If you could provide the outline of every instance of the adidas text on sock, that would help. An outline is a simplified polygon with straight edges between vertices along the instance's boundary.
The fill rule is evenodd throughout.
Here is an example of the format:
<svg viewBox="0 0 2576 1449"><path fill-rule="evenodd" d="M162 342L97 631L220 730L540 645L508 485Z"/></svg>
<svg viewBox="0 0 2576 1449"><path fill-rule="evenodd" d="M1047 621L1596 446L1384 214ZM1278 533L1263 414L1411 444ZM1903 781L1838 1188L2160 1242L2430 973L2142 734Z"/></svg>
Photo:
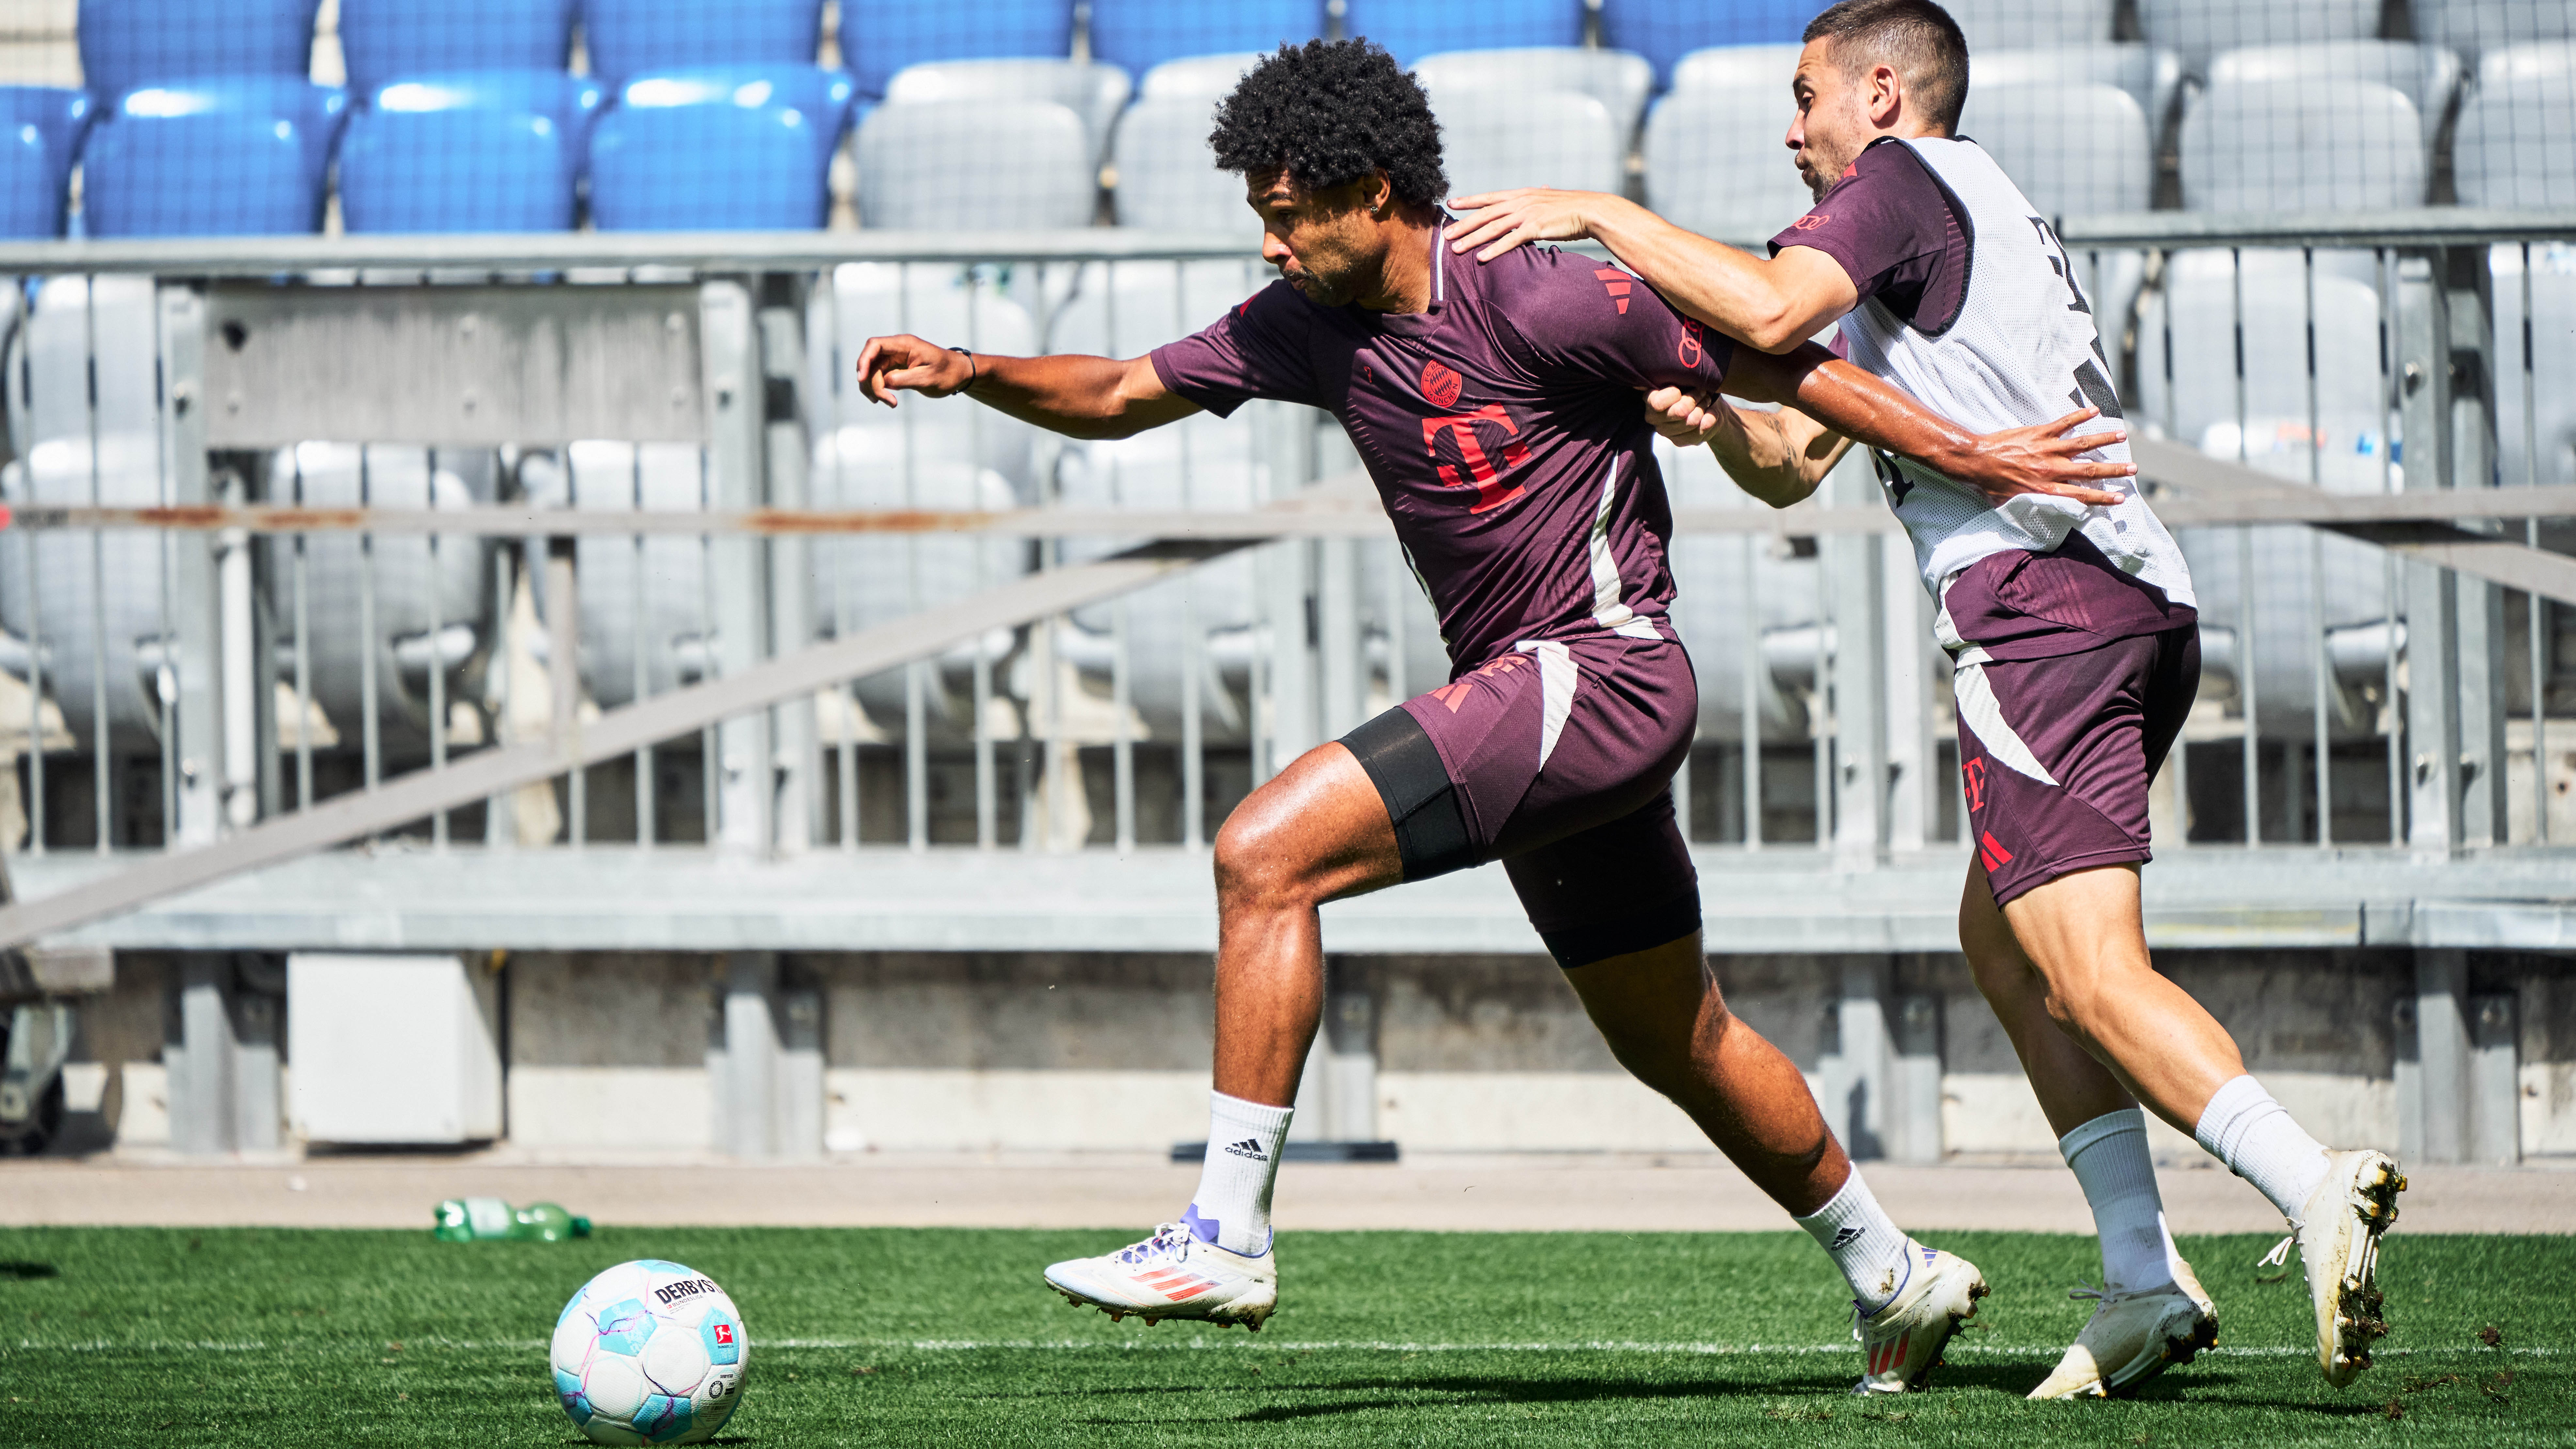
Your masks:
<svg viewBox="0 0 2576 1449"><path fill-rule="evenodd" d="M1279 1155L1294 1109L1265 1105L1211 1091L1210 1127L1201 1180L1185 1220L1199 1238L1234 1252L1256 1256L1267 1251L1271 1235L1270 1208Z"/></svg>
<svg viewBox="0 0 2576 1449"><path fill-rule="evenodd" d="M1840 1192L1813 1213L1793 1219L1822 1246L1844 1276L1863 1312L1872 1314L1901 1292L1913 1269L1909 1238L1889 1220L1855 1167Z"/></svg>

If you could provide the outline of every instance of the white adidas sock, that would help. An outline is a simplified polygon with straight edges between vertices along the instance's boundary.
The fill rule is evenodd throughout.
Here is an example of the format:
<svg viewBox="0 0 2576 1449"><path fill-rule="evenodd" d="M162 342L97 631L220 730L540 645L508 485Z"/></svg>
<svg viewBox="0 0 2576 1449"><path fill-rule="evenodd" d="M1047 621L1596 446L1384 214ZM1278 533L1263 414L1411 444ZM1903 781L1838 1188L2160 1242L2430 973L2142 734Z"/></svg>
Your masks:
<svg viewBox="0 0 2576 1449"><path fill-rule="evenodd" d="M1266 1253L1271 1239L1270 1210L1279 1151L1294 1112L1291 1107L1269 1106L1211 1091L1211 1121L1201 1181L1184 1220L1199 1239L1251 1257Z"/></svg>
<svg viewBox="0 0 2576 1449"><path fill-rule="evenodd" d="M2327 1175L2326 1149L2297 1125L2287 1112L2248 1074L2225 1082L2211 1098L2196 1126L2195 1137L2202 1146L2255 1187L2291 1222L2300 1221L2308 1200Z"/></svg>
<svg viewBox="0 0 2576 1449"><path fill-rule="evenodd" d="M1814 1213L1793 1219L1821 1245L1846 1279L1864 1314L1874 1313L1900 1292L1909 1278L1916 1256L1911 1240L1891 1223L1855 1166L1842 1189Z"/></svg>
<svg viewBox="0 0 2576 1449"><path fill-rule="evenodd" d="M2061 1152L2077 1179L2094 1214L2101 1248L2106 1291L2117 1292L2154 1288L2177 1280L2173 1265L2177 1259L2165 1221L2140 1108L2130 1108L2100 1116L2077 1127L2059 1140Z"/></svg>

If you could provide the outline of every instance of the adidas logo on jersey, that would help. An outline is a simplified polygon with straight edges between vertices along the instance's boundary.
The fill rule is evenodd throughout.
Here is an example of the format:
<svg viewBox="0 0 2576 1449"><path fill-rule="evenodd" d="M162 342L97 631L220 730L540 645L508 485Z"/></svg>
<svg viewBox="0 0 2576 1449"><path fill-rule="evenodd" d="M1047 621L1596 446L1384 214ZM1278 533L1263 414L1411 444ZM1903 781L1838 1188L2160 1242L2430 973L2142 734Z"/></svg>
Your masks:
<svg viewBox="0 0 2576 1449"><path fill-rule="evenodd" d="M1615 300L1618 313L1624 315L1628 310L1633 279L1628 273L1617 268L1598 268L1595 274L1597 279L1603 282L1609 296Z"/></svg>
<svg viewBox="0 0 2576 1449"><path fill-rule="evenodd" d="M1265 1162L1269 1160L1256 1139L1249 1138L1228 1145L1223 1149L1227 1153L1259 1162Z"/></svg>

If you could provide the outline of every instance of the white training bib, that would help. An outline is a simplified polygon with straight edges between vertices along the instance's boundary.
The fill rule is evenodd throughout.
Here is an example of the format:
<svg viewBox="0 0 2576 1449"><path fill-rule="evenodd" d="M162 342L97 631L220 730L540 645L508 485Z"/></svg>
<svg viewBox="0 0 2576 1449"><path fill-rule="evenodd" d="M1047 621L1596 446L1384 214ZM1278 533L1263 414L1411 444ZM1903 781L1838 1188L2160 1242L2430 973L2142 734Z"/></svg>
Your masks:
<svg viewBox="0 0 2576 1449"><path fill-rule="evenodd" d="M1969 267L1958 314L1948 328L1931 335L1901 321L1876 297L1847 314L1839 324L1850 361L1907 392L1929 408L1980 434L2043 423L2083 405L2099 406L2105 421L2120 418L2120 406L2090 307L2058 239L2041 215L1982 148L1967 139L1904 139L1954 202L1968 236ZM2050 495L2023 495L1995 507L1982 492L1910 459L1875 454L1887 498L1912 539L1923 583L1937 600L1949 578L1980 559L2011 549L2050 553L2079 530L2115 567L2161 590L2172 603L2196 607L2186 564L2168 531L2147 507L2134 479L2104 481L2099 487L2128 495L2116 506L2092 506ZM2127 462L2125 440L2087 456Z"/></svg>

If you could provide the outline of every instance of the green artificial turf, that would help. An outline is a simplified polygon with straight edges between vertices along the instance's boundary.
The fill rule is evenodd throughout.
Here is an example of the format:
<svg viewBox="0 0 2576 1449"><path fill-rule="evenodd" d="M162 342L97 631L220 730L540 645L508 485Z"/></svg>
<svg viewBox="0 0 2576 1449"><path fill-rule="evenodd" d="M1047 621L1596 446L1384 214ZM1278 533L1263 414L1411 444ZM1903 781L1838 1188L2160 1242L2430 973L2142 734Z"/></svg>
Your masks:
<svg viewBox="0 0 2576 1449"><path fill-rule="evenodd" d="M2185 1242L2224 1315L2221 1351L2155 1381L2136 1401L2029 1404L2021 1399L2086 1317L2064 1290L2098 1265L2088 1239L1960 1232L1937 1240L1981 1264L1995 1290L1927 1393L1888 1401L1844 1397L1859 1368L1835 1277L1803 1235L1297 1233L1284 1242L1285 1307L1263 1334L1110 1322L1042 1290L1037 1271L1049 1259L1117 1247L1117 1233L954 1230L604 1230L586 1243L447 1245L421 1232L42 1229L0 1231L0 1445L567 1445L581 1442L550 1396L544 1344L562 1302L593 1272L629 1257L670 1257L715 1277L742 1308L753 1349L745 1401L718 1442L774 1445L1631 1444L1645 1443L1842 1444L2576 1444L2576 1342L2563 1304L2576 1272L2576 1237L2392 1237L2381 1267L2392 1331L2377 1368L2347 1392L2327 1388L2314 1367L2299 1280L2260 1282L2264 1239L2231 1236Z"/></svg>

